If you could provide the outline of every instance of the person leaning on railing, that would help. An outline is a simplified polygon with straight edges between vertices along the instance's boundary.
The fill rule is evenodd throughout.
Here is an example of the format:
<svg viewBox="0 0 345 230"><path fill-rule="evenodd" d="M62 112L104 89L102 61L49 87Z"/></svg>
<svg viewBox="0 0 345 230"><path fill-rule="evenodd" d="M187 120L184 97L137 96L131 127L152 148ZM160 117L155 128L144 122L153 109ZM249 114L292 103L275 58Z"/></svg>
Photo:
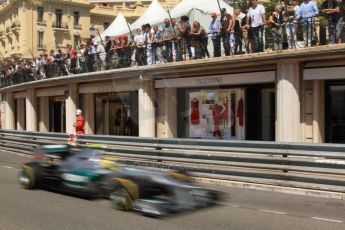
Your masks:
<svg viewBox="0 0 345 230"><path fill-rule="evenodd" d="M193 26L190 35L192 38L192 46L194 47L195 51L195 58L197 59L201 59L206 57L210 58L210 55L207 48L208 42L208 36L205 30L200 24L197 20L193 24Z"/></svg>
<svg viewBox="0 0 345 230"><path fill-rule="evenodd" d="M178 23L177 22L176 18L172 18L171 22L173 29L173 37L172 37L174 49L175 51L175 61L178 62L183 60L182 53L181 48L182 50L182 36L179 28L180 24Z"/></svg>
<svg viewBox="0 0 345 230"><path fill-rule="evenodd" d="M153 36L151 42L152 46L153 58L153 62L154 64L158 64L165 63L165 60L162 54L163 40L161 33L159 30L158 25L154 25L153 28Z"/></svg>
<svg viewBox="0 0 345 230"><path fill-rule="evenodd" d="M173 28L168 18L167 18L165 19L164 20L164 24L162 28L162 32L163 44L165 55L167 62L172 62L173 60L173 45L172 41L173 37Z"/></svg>
<svg viewBox="0 0 345 230"><path fill-rule="evenodd" d="M303 39L305 44L305 48L313 45L314 36L315 18L319 13L317 6L315 2L311 0L304 0L299 9L298 18L296 18L301 20L302 29L303 33Z"/></svg>
<svg viewBox="0 0 345 230"><path fill-rule="evenodd" d="M241 25L240 12L241 14L240 9L235 9L234 12L231 28L233 30L234 34L235 42L234 53L235 55L240 54L244 54L243 50L242 52L242 48L243 42L242 44L243 34Z"/></svg>
<svg viewBox="0 0 345 230"><path fill-rule="evenodd" d="M190 32L191 32L191 26L189 21L189 17L186 15L185 15L181 17L180 28L179 26L180 33L183 39L183 43L184 51L186 47L188 53L189 59L192 59L193 55L192 52Z"/></svg>
<svg viewBox="0 0 345 230"><path fill-rule="evenodd" d="M297 24L298 24L297 20L299 11L299 7L298 2L297 0L291 0L290 5L291 6L287 6L284 12L283 11L285 26L285 30L287 38L288 48L288 49L292 49L296 48L297 36Z"/></svg>
<svg viewBox="0 0 345 230"><path fill-rule="evenodd" d="M340 15L339 26L340 24L338 32L339 42L344 43L345 41L345 0L343 0L339 3L338 10Z"/></svg>
<svg viewBox="0 0 345 230"><path fill-rule="evenodd" d="M271 24L272 33L273 41L273 49L274 51L281 50L283 49L283 45L282 40L283 40L282 35L283 37L283 17L282 6L278 5L277 5L271 15L269 19L269 23Z"/></svg>
<svg viewBox="0 0 345 230"><path fill-rule="evenodd" d="M329 44L331 44L338 43L338 39L337 26L339 20L339 16L338 15L339 9L338 2L335 0L327 0L323 2L322 7L323 11L322 9L323 15L324 13L328 20L328 26L329 40Z"/></svg>
<svg viewBox="0 0 345 230"><path fill-rule="evenodd" d="M220 31L221 27L219 19L217 18L217 14L216 12L212 12L211 14L212 20L210 25L209 30L211 34L212 44L213 42L214 52L213 57L220 57L221 55L221 44Z"/></svg>

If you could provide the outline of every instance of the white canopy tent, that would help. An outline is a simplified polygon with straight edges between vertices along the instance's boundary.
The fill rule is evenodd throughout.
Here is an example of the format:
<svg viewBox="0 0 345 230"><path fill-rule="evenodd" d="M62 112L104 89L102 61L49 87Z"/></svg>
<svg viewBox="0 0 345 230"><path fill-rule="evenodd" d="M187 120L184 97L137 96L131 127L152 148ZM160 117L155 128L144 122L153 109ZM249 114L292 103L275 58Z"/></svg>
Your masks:
<svg viewBox="0 0 345 230"><path fill-rule="evenodd" d="M100 34L101 38L104 40L106 36L114 37L122 34L128 34L129 32L128 25L127 27L127 22L124 16L120 11L119 13L113 22L109 25L107 29ZM100 37L99 36L96 36L93 41L96 42L100 41Z"/></svg>
<svg viewBox="0 0 345 230"><path fill-rule="evenodd" d="M163 22L165 18L169 18L169 16L166 10L162 7L158 1L159 0L153 0L149 7L147 9L142 16L137 19L131 26L131 30L135 30L139 28L144 24L146 24L148 23L152 25L158 24Z"/></svg>
<svg viewBox="0 0 345 230"><path fill-rule="evenodd" d="M233 15L234 8L230 6L222 0L219 0L219 6L217 0L182 0L179 4L174 7L170 12L172 17L177 18L182 16L185 15L189 16L190 20L190 22L197 21L208 31L211 20L211 16L209 15L213 12L217 12L215 13L220 14L220 8L225 8L227 12L228 13L232 15ZM241 14L241 18L245 16L244 14Z"/></svg>

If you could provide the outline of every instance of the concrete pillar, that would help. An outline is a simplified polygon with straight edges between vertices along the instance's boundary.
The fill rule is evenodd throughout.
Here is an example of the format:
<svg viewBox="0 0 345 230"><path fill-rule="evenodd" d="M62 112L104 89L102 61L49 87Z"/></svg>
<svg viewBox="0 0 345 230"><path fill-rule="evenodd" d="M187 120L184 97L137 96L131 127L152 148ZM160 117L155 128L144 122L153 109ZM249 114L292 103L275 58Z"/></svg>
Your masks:
<svg viewBox="0 0 345 230"><path fill-rule="evenodd" d="M75 133L75 129L74 125L76 117L76 112L78 104L78 84L76 83L71 83L70 85L69 83L68 97L66 100L66 132L69 133Z"/></svg>
<svg viewBox="0 0 345 230"><path fill-rule="evenodd" d="M324 81L322 80L314 80L313 83L313 143L322 143L324 142L325 130L325 108L324 110L325 105L324 98L325 98L324 91Z"/></svg>
<svg viewBox="0 0 345 230"><path fill-rule="evenodd" d="M38 126L37 123L37 99L35 93L35 89L29 89L27 90L26 105L26 130L29 131L37 131Z"/></svg>
<svg viewBox="0 0 345 230"><path fill-rule="evenodd" d="M88 94L84 94L83 102L84 106L83 104L84 111L83 111L85 119L85 130L86 134L94 134L95 130L95 111L94 94L92 93L86 93Z"/></svg>
<svg viewBox="0 0 345 230"><path fill-rule="evenodd" d="M157 137L166 138L172 138L177 137L177 103L176 92L177 92L176 88L168 88L164 89L160 89L157 95L158 96L157 100L159 108L159 110L157 119Z"/></svg>
<svg viewBox="0 0 345 230"><path fill-rule="evenodd" d="M8 92L6 93L5 104L5 111L4 128L7 129L14 130L15 128L15 115L14 110L15 112L14 105L14 99L13 94L12 92Z"/></svg>
<svg viewBox="0 0 345 230"><path fill-rule="evenodd" d="M142 137L155 137L155 116L154 97L155 93L154 82L153 80L141 80L140 82L140 86L138 94L139 123L139 136Z"/></svg>
<svg viewBox="0 0 345 230"><path fill-rule="evenodd" d="M18 98L17 100L16 111L17 125L16 129L21 131L25 130L25 99L23 98Z"/></svg>
<svg viewBox="0 0 345 230"><path fill-rule="evenodd" d="M301 142L300 105L300 70L299 63L278 63L277 68L277 77L276 81L277 99L276 101L277 105L276 134L276 141L287 142Z"/></svg>
<svg viewBox="0 0 345 230"><path fill-rule="evenodd" d="M49 101L49 97L47 96L43 96L45 97L40 97L39 104L40 112L39 110L40 115L39 124L39 131L42 132L49 132L50 128L50 123L49 116L50 118Z"/></svg>

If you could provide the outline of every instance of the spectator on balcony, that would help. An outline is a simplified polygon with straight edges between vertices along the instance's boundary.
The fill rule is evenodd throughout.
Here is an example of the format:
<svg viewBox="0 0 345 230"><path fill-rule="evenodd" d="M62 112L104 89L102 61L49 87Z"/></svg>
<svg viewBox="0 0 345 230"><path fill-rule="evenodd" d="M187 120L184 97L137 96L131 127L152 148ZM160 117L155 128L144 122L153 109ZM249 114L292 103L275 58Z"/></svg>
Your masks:
<svg viewBox="0 0 345 230"><path fill-rule="evenodd" d="M124 66L126 67L130 67L131 61L131 56L132 52L131 45L132 42L127 35L124 35L123 38L123 42L124 58Z"/></svg>
<svg viewBox="0 0 345 230"><path fill-rule="evenodd" d="M145 38L144 33L146 29L144 24L142 27L138 29L137 28L137 33L134 37L134 40L132 45L134 48L134 50L132 54L132 59L131 66L137 66L137 65L141 66L145 65L146 61L145 50Z"/></svg>
<svg viewBox="0 0 345 230"><path fill-rule="evenodd" d="M340 24L338 32L339 41L342 43L344 43L345 41L345 0L342 0L339 4L338 8L340 16L339 24Z"/></svg>
<svg viewBox="0 0 345 230"><path fill-rule="evenodd" d="M153 39L153 31L151 31L151 26L150 24L146 24L145 26L146 30L145 35L145 43L146 51L147 65L151 65L153 64L153 60L152 45L151 43Z"/></svg>
<svg viewBox="0 0 345 230"><path fill-rule="evenodd" d="M218 18L217 19L217 14L216 12L212 12L211 14L212 20L210 25L209 30L211 34L211 37L214 49L214 53L213 56L216 57L220 57L221 55L221 46L220 29L220 22Z"/></svg>
<svg viewBox="0 0 345 230"><path fill-rule="evenodd" d="M242 24L242 20L240 17L240 9L235 9L233 18L232 29L234 33L235 43L234 51L235 55L238 54L243 54L242 48L243 44L242 43L243 35L241 26Z"/></svg>
<svg viewBox="0 0 345 230"><path fill-rule="evenodd" d="M95 59L96 51L94 46L90 40L87 44L87 68L88 72L94 72Z"/></svg>
<svg viewBox="0 0 345 230"><path fill-rule="evenodd" d="M328 20L328 26L329 40L329 44L339 43L338 42L338 37L337 26L339 18L338 11L339 11L338 2L335 0L325 0L322 5L322 9L323 14L325 14Z"/></svg>
<svg viewBox="0 0 345 230"><path fill-rule="evenodd" d="M96 63L97 71L101 71L105 70L106 60L106 52L104 47L101 41L99 41L95 44L96 54Z"/></svg>
<svg viewBox="0 0 345 230"><path fill-rule="evenodd" d="M182 36L179 29L179 22L178 24L176 20L174 17L171 21L171 22L173 29L173 44L175 52L176 58L175 56L175 61L178 62L183 60L181 49L181 46Z"/></svg>
<svg viewBox="0 0 345 230"><path fill-rule="evenodd" d="M79 65L79 73L85 73L87 69L86 64L86 58L87 54L85 45L84 43L80 43L78 55L77 53L77 57Z"/></svg>
<svg viewBox="0 0 345 230"><path fill-rule="evenodd" d="M61 49L58 49L58 52L54 54L54 58L55 72L55 76L62 76L63 74L63 54Z"/></svg>
<svg viewBox="0 0 345 230"><path fill-rule="evenodd" d="M192 40L192 44L194 45L195 49L195 55L197 59L205 58L207 56L209 59L210 55L207 48L208 42L208 37L206 31L200 24L197 20L193 24L192 30L190 34L191 34Z"/></svg>
<svg viewBox="0 0 345 230"><path fill-rule="evenodd" d="M312 45L314 34L315 18L319 13L317 6L315 2L311 0L304 0L299 9L298 17L301 21L303 34L304 44L305 42L305 47L308 47Z"/></svg>
<svg viewBox="0 0 345 230"><path fill-rule="evenodd" d="M181 23L179 29L181 31L179 31L183 39L183 48L184 46L187 50L189 57L189 59L191 59L193 55L192 54L191 39L190 34L191 30L191 26L189 21L189 17L186 15L185 15L181 17Z"/></svg>
<svg viewBox="0 0 345 230"><path fill-rule="evenodd" d="M106 70L110 69L111 65L111 60L113 53L113 51L111 51L112 43L112 41L109 36L106 36L105 39L105 50L106 54L105 67Z"/></svg>
<svg viewBox="0 0 345 230"><path fill-rule="evenodd" d="M249 25L247 25L247 16L248 10L246 10L245 15L246 16L242 19L241 28L243 36L243 40L246 51L246 53L251 53L252 47L254 47L253 42L252 36L251 29ZM250 19L249 20L250 22Z"/></svg>
<svg viewBox="0 0 345 230"><path fill-rule="evenodd" d="M77 62L76 56L76 52L72 45L68 44L66 45L67 49L67 55L65 60L68 70L69 74L75 73L76 67L76 60Z"/></svg>
<svg viewBox="0 0 345 230"><path fill-rule="evenodd" d="M278 5L277 5L271 15L269 19L269 23L271 24L273 41L274 42L273 47L273 51L282 50L283 46L282 48L283 42L282 44L283 26L283 19L282 6Z"/></svg>
<svg viewBox="0 0 345 230"><path fill-rule="evenodd" d="M173 34L173 28L171 24L170 25L170 21L167 17L164 21L163 29L162 30L162 34L164 50L167 62L172 62L173 60L173 52L172 48L173 46L172 42Z"/></svg>
<svg viewBox="0 0 345 230"><path fill-rule="evenodd" d="M226 12L226 9L222 7L221 12L220 20L221 26L221 31L220 35L225 53L226 56L230 56L231 52L230 45L230 35L232 23L232 18L230 14Z"/></svg>
<svg viewBox="0 0 345 230"><path fill-rule="evenodd" d="M252 0L252 4L248 11L247 18L247 27L251 29L251 31L253 38L254 42L254 46L252 51L255 53L264 51L263 36L263 31L265 22L266 24L265 11L265 7L257 2L257 0Z"/></svg>
<svg viewBox="0 0 345 230"><path fill-rule="evenodd" d="M153 58L153 63L156 64L160 64L165 62L165 61L162 54L163 39L159 30L158 25L154 25L153 28L153 36L151 42L152 46Z"/></svg>
<svg viewBox="0 0 345 230"><path fill-rule="evenodd" d="M288 49L293 49L296 47L297 35L296 37L297 28L297 24L298 24L297 20L299 11L299 7L298 2L297 0L291 0L291 5L287 7L286 11L283 13L285 22L285 29L287 37Z"/></svg>

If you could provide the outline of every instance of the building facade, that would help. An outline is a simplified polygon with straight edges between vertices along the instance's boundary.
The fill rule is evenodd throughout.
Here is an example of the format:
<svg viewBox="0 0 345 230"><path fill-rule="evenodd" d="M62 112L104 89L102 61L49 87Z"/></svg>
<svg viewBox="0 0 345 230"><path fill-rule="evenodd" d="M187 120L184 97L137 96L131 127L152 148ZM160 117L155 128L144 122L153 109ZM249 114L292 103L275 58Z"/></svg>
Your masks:
<svg viewBox="0 0 345 230"><path fill-rule="evenodd" d="M266 53L181 62L113 70L102 72L89 73L30 82L11 86L1 89L3 107L2 128L33 131L74 133L75 109L82 108L86 121L86 133L91 134L124 135L147 137L178 138L255 140L266 141L329 143L345 143L345 78L344 45L332 45L299 50L289 50L276 53Z"/></svg>
<svg viewBox="0 0 345 230"><path fill-rule="evenodd" d="M119 1L115 4L91 4L89 0L27 0L23 1L17 0L8 0L0 5L0 60L3 61L9 59L15 60L21 58L25 59L27 58L38 57L40 53L47 53L53 49L66 49L66 45L70 44L76 47L80 41L90 38L90 28L92 25L101 33L113 21L117 14L121 11L130 23L140 16L145 10L151 1L135 1L131 2L125 1ZM168 7L173 3L180 2L175 0L164 5Z"/></svg>

